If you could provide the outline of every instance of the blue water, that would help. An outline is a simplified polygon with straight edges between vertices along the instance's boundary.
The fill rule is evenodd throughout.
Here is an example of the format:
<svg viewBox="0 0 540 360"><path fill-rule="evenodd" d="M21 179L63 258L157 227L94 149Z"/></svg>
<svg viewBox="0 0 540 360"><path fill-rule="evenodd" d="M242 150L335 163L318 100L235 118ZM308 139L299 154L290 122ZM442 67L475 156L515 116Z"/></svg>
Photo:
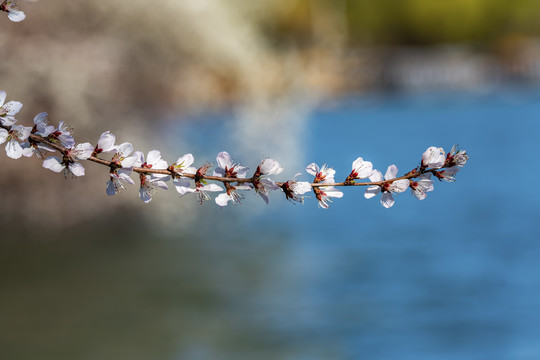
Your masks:
<svg viewBox="0 0 540 360"><path fill-rule="evenodd" d="M336 199L329 210L320 209L311 197L303 205L286 202L278 193L272 194L269 206L250 193L242 205L220 209L211 203L193 210L200 222L168 230L153 222L144 222L159 201L195 201L159 193L150 205L130 207L109 218L110 227L90 218L86 226L58 233L37 229L39 239L20 239L1 244L0 272L4 294L0 298L0 359L63 359L268 360L368 359L441 360L540 360L540 211L536 185L539 180L540 91L523 93L511 91L504 94L416 94L344 98L316 111L309 120L304 139L306 163L326 163L336 169L338 180L347 177L353 160L361 155L384 173L388 165L395 163L403 174L416 166L427 146L443 146L447 151L457 142L470 153L470 159L453 184L437 182L426 200L418 201L408 192L398 195L392 209L382 208L377 197L366 201L361 188L346 188L343 199ZM230 148L222 127L211 119L182 126L194 143L193 154ZM186 151L179 142L178 155ZM134 191L122 195L137 196Z"/></svg>
<svg viewBox="0 0 540 360"><path fill-rule="evenodd" d="M540 224L539 196L536 190L539 173L538 147L540 138L540 92L523 94L510 92L484 95L464 94L404 95L387 98L348 98L315 113L309 124L307 162L327 163L337 170L337 178L346 178L354 158L362 156L383 172L392 162L404 173L417 165L424 150L430 146L442 146L448 151L455 142L468 151L470 159L453 184L437 182L425 201L417 201L409 192L398 195L394 208L386 209L375 199L365 200L361 189L346 189L344 198L336 200L329 210L318 209L313 198L302 206L280 205L268 210L257 223L262 232L283 231L290 248L275 270L277 279L267 294L253 301L263 305L264 321L277 334L286 334L283 340L299 354L289 359L540 359Z"/></svg>

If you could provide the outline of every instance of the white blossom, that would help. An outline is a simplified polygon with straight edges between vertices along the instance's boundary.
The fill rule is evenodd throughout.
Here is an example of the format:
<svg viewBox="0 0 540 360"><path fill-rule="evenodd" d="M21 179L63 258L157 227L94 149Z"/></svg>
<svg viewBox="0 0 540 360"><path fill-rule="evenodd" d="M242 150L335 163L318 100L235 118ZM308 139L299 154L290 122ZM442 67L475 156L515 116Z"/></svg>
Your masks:
<svg viewBox="0 0 540 360"><path fill-rule="evenodd" d="M70 172L74 176L79 177L85 175L85 169L80 163L66 157L62 159L56 156L51 156L53 157L49 157L43 161L43 167L50 170L58 173L63 171L66 178Z"/></svg>
<svg viewBox="0 0 540 360"><path fill-rule="evenodd" d="M134 153L132 156L133 151L133 147L131 143L127 142L121 144L116 147L116 152L111 161L116 164L124 168L132 168L137 161L140 160L140 156L143 153Z"/></svg>
<svg viewBox="0 0 540 360"><path fill-rule="evenodd" d="M66 148L71 148L75 146L75 141L73 137L73 129L69 125L62 121L60 121L58 128L54 132L49 135L49 137L58 141Z"/></svg>
<svg viewBox="0 0 540 360"><path fill-rule="evenodd" d="M153 174L140 174L140 186L139 195L142 201L146 203L150 202L152 198L152 194L158 187L165 190L169 189L165 181L169 180L169 175L152 173ZM156 170L165 170L168 166L165 160L161 159L161 153L157 150L150 150L147 155L146 162L142 152L138 151L135 152L136 160L133 165L133 166Z"/></svg>
<svg viewBox="0 0 540 360"><path fill-rule="evenodd" d="M13 125L17 121L14 117L22 108L23 104L17 101L10 101L6 104L5 102L7 95L5 91L0 91L0 123L5 126Z"/></svg>
<svg viewBox="0 0 540 360"><path fill-rule="evenodd" d="M298 182L296 179L303 174L297 173L292 179L285 182L281 185L281 188L285 194L287 199L293 202L298 202L303 203L304 199L303 195L307 192L311 191L313 186L308 182Z"/></svg>
<svg viewBox="0 0 540 360"><path fill-rule="evenodd" d="M373 170L373 166L371 162L363 160L363 157L358 157L352 164L352 170L349 176L347 177L346 182L353 182L353 180L367 178L372 175Z"/></svg>
<svg viewBox="0 0 540 360"><path fill-rule="evenodd" d="M115 142L116 138L115 137L110 131L105 131L107 132L102 133L95 148L94 147L93 156L94 156L103 152L108 153L108 152L112 152L116 150Z"/></svg>
<svg viewBox="0 0 540 360"><path fill-rule="evenodd" d="M218 164L218 169L217 167L213 174L215 176L226 177L245 178L249 168L233 163L233 162L230 156L227 152L223 151L218 154L216 159Z"/></svg>
<svg viewBox="0 0 540 360"><path fill-rule="evenodd" d="M463 167L467 161L468 159L468 155L466 151L462 150L460 150L458 146L454 145L451 150L449 154L447 154L446 164L444 164L448 167L455 167L453 166Z"/></svg>
<svg viewBox="0 0 540 360"><path fill-rule="evenodd" d="M7 156L11 158L16 159L20 158L23 154L23 148L20 143L27 140L31 132L31 128L20 125L13 125L9 131L0 127L0 144L1 144L7 141L6 147L5 148Z"/></svg>
<svg viewBox="0 0 540 360"><path fill-rule="evenodd" d="M218 154L216 159L219 167L214 170L214 176L229 178L245 178L249 168L234 163L227 152L223 151ZM245 184L231 185L229 182L225 183L226 192L221 194L216 197L215 202L220 206L226 206L230 200L235 204L240 203L243 196L236 191L239 190L248 190L252 189L252 184Z"/></svg>
<svg viewBox="0 0 540 360"><path fill-rule="evenodd" d="M8 17L11 21L15 22L19 22L25 19L26 16L24 12L20 10L19 6L15 0L4 0L0 5L0 10L8 13Z"/></svg>
<svg viewBox="0 0 540 360"><path fill-rule="evenodd" d="M422 156L422 160L421 164L422 168L439 168L444 166L446 158L444 149L431 146L425 151Z"/></svg>
<svg viewBox="0 0 540 360"><path fill-rule="evenodd" d="M275 175L280 174L283 170L280 164L276 161L269 158L265 158L258 167L253 177L253 185L257 194L259 194L264 201L268 204L269 200L268 196L269 192L279 189L279 188L274 181L264 176L271 175Z"/></svg>
<svg viewBox="0 0 540 360"><path fill-rule="evenodd" d="M49 136L51 134L55 131L55 129L53 125L49 125L48 115L45 111L36 115L33 120L34 124L34 126L32 130L32 133L34 133L40 136L45 137Z"/></svg>
<svg viewBox="0 0 540 360"><path fill-rule="evenodd" d="M190 181L180 175L185 174L190 174L194 175L198 169L190 166L194 163L194 158L192 154L186 154L180 157L179 157L177 161L171 165L171 169L178 175L173 178L173 183L178 192L183 196L187 193L191 192L184 189L190 188ZM193 188L193 192L195 191Z"/></svg>
<svg viewBox="0 0 540 360"><path fill-rule="evenodd" d="M258 171L263 175L276 175L280 174L283 170L283 168L277 161L270 158L265 158L258 167Z"/></svg>
<svg viewBox="0 0 540 360"><path fill-rule="evenodd" d="M78 144L73 148L68 149L62 159L56 156L49 157L43 161L43 167L58 173L63 171L66 178L70 173L74 176L79 177L85 175L85 167L76 160L85 160L90 157L94 148L89 142Z"/></svg>
<svg viewBox="0 0 540 360"><path fill-rule="evenodd" d="M416 179L411 179L409 182L409 186L411 190L412 195L419 200L424 200L427 196L427 192L434 191L433 180L429 179L431 178L431 173L426 173L421 175Z"/></svg>
<svg viewBox="0 0 540 360"><path fill-rule="evenodd" d="M319 206L325 209L328 209L330 204L333 201L329 198L340 198L344 195L341 191L332 186L320 186L312 188L318 201ZM314 162L306 167L306 171L312 175L315 176L314 183L331 184L335 182L334 178L335 172L332 168L328 168L325 163L321 169Z"/></svg>
<svg viewBox="0 0 540 360"><path fill-rule="evenodd" d="M409 186L409 180L405 179L389 181L383 183L382 185L373 185L368 187L364 195L368 199L373 197L382 191L381 203L385 208L389 208L393 206L395 201L392 195L394 193L400 193L405 191ZM398 169L395 165L390 165L383 179L382 173L378 170L374 170L372 175L369 178L371 182L379 182L385 180L391 180L397 177Z"/></svg>
<svg viewBox="0 0 540 360"><path fill-rule="evenodd" d="M134 181L130 176L131 168L127 169L121 168L110 172L110 179L107 183L106 192L107 195L111 196L116 194L125 188L123 184L124 182L129 184L134 185Z"/></svg>
<svg viewBox="0 0 540 360"><path fill-rule="evenodd" d="M189 180L185 178L180 178L175 184L176 189L180 195L182 197L188 194L195 193L197 194L199 202L202 204L203 202L211 199L207 192L218 192L223 191L223 188L216 184L210 184L196 183L195 188L191 188Z"/></svg>
<svg viewBox="0 0 540 360"><path fill-rule="evenodd" d="M243 195L239 194L236 190L248 190L252 189L251 184L246 184L234 185L234 186L226 183L226 192L219 194L215 199L216 204L222 207L227 205L230 200L234 204L239 204L243 198Z"/></svg>
<svg viewBox="0 0 540 360"><path fill-rule="evenodd" d="M458 171L459 171L459 167L457 166L453 166L455 167L446 168L440 171L438 171L434 172L434 174L439 180L443 180L449 182L453 182L455 181L455 177Z"/></svg>

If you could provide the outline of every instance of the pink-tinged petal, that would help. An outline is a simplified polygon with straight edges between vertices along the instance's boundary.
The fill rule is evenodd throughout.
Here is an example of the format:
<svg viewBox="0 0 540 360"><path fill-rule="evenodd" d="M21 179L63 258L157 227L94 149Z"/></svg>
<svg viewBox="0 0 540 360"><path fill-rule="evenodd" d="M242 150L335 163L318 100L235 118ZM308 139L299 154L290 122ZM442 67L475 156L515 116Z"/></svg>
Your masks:
<svg viewBox="0 0 540 360"><path fill-rule="evenodd" d="M374 185L373 186L369 186L366 190L364 196L367 199L369 199L377 195L381 190L382 189L378 186Z"/></svg>
<svg viewBox="0 0 540 360"><path fill-rule="evenodd" d="M295 194L301 195L306 193L307 192L312 191L312 187L310 183L308 182L296 182L292 189Z"/></svg>
<svg viewBox="0 0 540 360"><path fill-rule="evenodd" d="M64 164L63 164L61 159L55 156L51 157L49 157L43 161L43 167L52 171L58 173L64 170L65 168Z"/></svg>
<svg viewBox="0 0 540 360"><path fill-rule="evenodd" d="M27 127L21 126L18 131L18 135L19 141L22 141L27 140L31 133L32 127Z"/></svg>
<svg viewBox="0 0 540 360"><path fill-rule="evenodd" d="M26 17L25 13L21 11L9 11L8 16L9 19L13 22L18 22L23 21Z"/></svg>
<svg viewBox="0 0 540 360"><path fill-rule="evenodd" d="M116 186L112 180L109 180L106 185L106 194L110 196L117 194L118 190Z"/></svg>
<svg viewBox="0 0 540 360"><path fill-rule="evenodd" d="M155 186L165 190L168 190L168 186L167 185L164 181L160 180L155 180L157 181L152 181L152 182Z"/></svg>
<svg viewBox="0 0 540 360"><path fill-rule="evenodd" d="M411 192L413 196L419 200L423 200L424 199L427 197L427 194L419 189L412 189L411 187Z"/></svg>
<svg viewBox="0 0 540 360"><path fill-rule="evenodd" d="M144 203L149 203L152 199L151 193L150 193L149 189L145 187L141 187L139 191L139 196Z"/></svg>
<svg viewBox="0 0 540 360"><path fill-rule="evenodd" d="M226 167L230 169L233 165L232 159L231 158L228 152L223 151L218 154L216 159L219 167L223 169L227 168Z"/></svg>
<svg viewBox="0 0 540 360"><path fill-rule="evenodd" d="M369 176L369 180L372 182L378 182L384 180L381 171L374 169L372 175Z"/></svg>
<svg viewBox="0 0 540 360"><path fill-rule="evenodd" d="M367 178L372 175L373 171L373 166L371 162L362 160L362 157L360 157L354 161L352 165L352 169L356 171L358 174L358 178L360 179Z"/></svg>
<svg viewBox="0 0 540 360"><path fill-rule="evenodd" d="M182 197L186 195L187 194L193 193L197 191L196 189L187 187L184 187L179 190L177 187L177 189L179 193L179 196Z"/></svg>
<svg viewBox="0 0 540 360"><path fill-rule="evenodd" d="M446 158L445 153L443 149L432 146L425 151L422 156L422 165L426 167L433 168L439 168L443 166L445 162Z"/></svg>
<svg viewBox="0 0 540 360"><path fill-rule="evenodd" d="M101 135L99 140L98 141L98 148L103 150L101 151L106 152L114 151L115 149L115 143L116 139L114 135L109 131L106 131Z"/></svg>
<svg viewBox="0 0 540 360"><path fill-rule="evenodd" d="M321 170L322 174L325 178L324 182L331 183L335 182L334 181L335 171L333 168L327 168L325 164Z"/></svg>
<svg viewBox="0 0 540 360"><path fill-rule="evenodd" d="M253 189L253 186L250 184L243 184L241 185L235 185L235 188L238 190L245 190L247 191Z"/></svg>
<svg viewBox="0 0 540 360"><path fill-rule="evenodd" d="M73 163L71 163L68 165L69 169L74 176L78 176L78 177L86 175L85 174L85 169L83 165L77 162Z"/></svg>
<svg viewBox="0 0 540 360"><path fill-rule="evenodd" d="M4 143L8 137L9 135L8 131L2 128L0 128L0 144Z"/></svg>
<svg viewBox="0 0 540 360"><path fill-rule="evenodd" d="M120 165L124 168L130 168L134 166L139 159L135 156L129 156L120 161ZM142 163L138 165L139 167Z"/></svg>
<svg viewBox="0 0 540 360"><path fill-rule="evenodd" d="M306 168L306 173L307 171L310 175L315 176L319 173L320 170L317 164L313 163L310 163Z"/></svg>
<svg viewBox="0 0 540 360"><path fill-rule="evenodd" d="M405 179L401 179L403 180L397 180L393 182L392 183L389 188L392 192L396 193L400 193L406 191L409 186L409 180Z"/></svg>
<svg viewBox="0 0 540 360"><path fill-rule="evenodd" d="M5 126L10 126L16 123L17 120L11 116L1 117L0 115L0 123Z"/></svg>
<svg viewBox="0 0 540 360"><path fill-rule="evenodd" d="M73 148L75 146L75 142L74 138L70 135L61 135L59 136L58 137L59 142L60 141L62 145L69 149Z"/></svg>
<svg viewBox="0 0 540 360"><path fill-rule="evenodd" d="M144 155L141 151L136 151L133 153L133 157L136 159L133 165L135 167L139 167L145 162Z"/></svg>
<svg viewBox="0 0 540 360"><path fill-rule="evenodd" d="M85 143L79 144L75 146L74 151L75 156L79 159L84 160L88 159L92 154L94 149L93 145L87 142Z"/></svg>
<svg viewBox="0 0 540 360"><path fill-rule="evenodd" d="M126 142L119 145L118 145L117 149L117 153L123 158L128 157L133 151L134 150L132 144L128 142Z"/></svg>
<svg viewBox="0 0 540 360"><path fill-rule="evenodd" d="M175 178L174 180L173 178L173 183L176 189L180 194L184 194L188 192L187 191L186 189L190 189L191 184L189 180L185 178ZM193 191L195 191L194 188Z"/></svg>
<svg viewBox="0 0 540 360"><path fill-rule="evenodd" d="M224 168L219 167L217 168L213 171L213 176L215 176L224 177L225 173L225 172Z"/></svg>
<svg viewBox="0 0 540 360"><path fill-rule="evenodd" d="M146 162L151 165L155 165L161 158L161 154L160 151L156 150L152 150L148 152L148 153Z"/></svg>
<svg viewBox="0 0 540 360"><path fill-rule="evenodd" d="M322 189L326 195L326 196L331 197L339 198L343 197L343 192L342 192L339 190L332 187L331 188L327 188L323 187Z"/></svg>
<svg viewBox="0 0 540 360"><path fill-rule="evenodd" d="M176 162L177 166L181 166L183 170L184 169L188 168L194 162L194 158L192 154L191 153L187 154L186 154L181 157L180 156Z"/></svg>
<svg viewBox="0 0 540 360"><path fill-rule="evenodd" d="M214 192L223 191L223 188L216 184L209 184L200 188L201 190Z"/></svg>
<svg viewBox="0 0 540 360"><path fill-rule="evenodd" d="M36 126L41 125L46 126L48 123L48 114L45 112L43 112L38 114L34 117L33 121Z"/></svg>
<svg viewBox="0 0 540 360"><path fill-rule="evenodd" d="M4 90L0 91L0 107L3 106L4 103L6 99L7 95L7 94Z"/></svg>
<svg viewBox="0 0 540 360"><path fill-rule="evenodd" d="M231 196L226 193L220 193L215 199L216 204L223 207L223 206L227 206L228 201L232 201L233 200Z"/></svg>
<svg viewBox="0 0 540 360"><path fill-rule="evenodd" d="M398 169L396 165L393 164L388 167L384 177L385 180L388 180L396 178L398 173Z"/></svg>
<svg viewBox="0 0 540 360"><path fill-rule="evenodd" d="M196 192L197 190L193 188L184 188L184 189L181 193L179 190L179 197L182 197L188 194L190 194Z"/></svg>
<svg viewBox="0 0 540 360"><path fill-rule="evenodd" d="M117 172L119 178L124 181L132 185L134 185L134 182L132 178L130 177L131 169L118 169Z"/></svg>
<svg viewBox="0 0 540 360"><path fill-rule="evenodd" d="M13 116L15 115L22 109L23 105L21 102L15 101L10 101L3 106L2 109L5 114L9 116Z"/></svg>
<svg viewBox="0 0 540 360"><path fill-rule="evenodd" d="M22 155L26 157L30 157L33 156L34 152L35 152L35 148L28 143L26 143L22 145L23 150Z"/></svg>
<svg viewBox="0 0 540 360"><path fill-rule="evenodd" d="M152 168L155 169L167 169L168 167L168 165L166 161L162 159L156 161L153 166Z"/></svg>
<svg viewBox="0 0 540 360"><path fill-rule="evenodd" d="M387 192L383 193L380 201L382 205L386 208L389 208L393 206L395 201L391 193Z"/></svg>
<svg viewBox="0 0 540 360"><path fill-rule="evenodd" d="M267 158L263 160L259 166L259 169L263 175L276 175L282 172L284 170L283 169L278 162L272 159L268 158Z"/></svg>
<svg viewBox="0 0 540 360"><path fill-rule="evenodd" d="M275 190L279 189L279 188L273 180L265 178L263 178L258 181L263 184L264 188L265 188L269 190Z"/></svg>
<svg viewBox="0 0 540 360"><path fill-rule="evenodd" d="M237 171L237 175L235 175L239 178L245 178L249 169L249 167L246 167L238 165L235 168L236 173Z"/></svg>
<svg viewBox="0 0 540 360"><path fill-rule="evenodd" d="M20 144L14 139L10 139L7 143L5 148L7 156L13 159L18 159L22 156L23 152L23 150Z"/></svg>

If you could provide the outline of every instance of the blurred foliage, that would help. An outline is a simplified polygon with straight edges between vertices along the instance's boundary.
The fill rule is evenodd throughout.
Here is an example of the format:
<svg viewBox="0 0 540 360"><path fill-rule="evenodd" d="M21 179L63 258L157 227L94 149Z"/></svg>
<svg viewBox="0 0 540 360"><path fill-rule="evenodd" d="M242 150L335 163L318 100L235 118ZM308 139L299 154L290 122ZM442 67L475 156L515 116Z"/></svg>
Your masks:
<svg viewBox="0 0 540 360"><path fill-rule="evenodd" d="M508 34L517 33L529 36L538 36L540 32L540 25L537 20L540 9L540 2L533 0L454 0L450 1L426 0L306 0L268 2L273 4L268 17L273 22L273 36L281 39L293 37L299 44L310 39L314 8L324 8L323 12L327 17L345 18L348 37L351 46L363 46L387 44L392 45L412 44L419 45L431 45L440 43L461 42L482 43Z"/></svg>

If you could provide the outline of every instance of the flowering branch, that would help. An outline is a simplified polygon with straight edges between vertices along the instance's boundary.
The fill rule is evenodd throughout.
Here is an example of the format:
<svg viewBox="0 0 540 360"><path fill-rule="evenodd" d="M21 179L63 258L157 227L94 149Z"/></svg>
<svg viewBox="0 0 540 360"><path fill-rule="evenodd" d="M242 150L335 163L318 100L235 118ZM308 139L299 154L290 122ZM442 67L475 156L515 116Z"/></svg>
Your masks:
<svg viewBox="0 0 540 360"><path fill-rule="evenodd" d="M112 196L125 189L125 184L136 184L130 175L133 171L139 175L139 196L146 204L152 200L152 193L159 188L168 189L167 182L171 180L181 197L190 193L196 193L201 204L210 198L207 192L221 192L214 198L217 205L226 206L229 201L237 205L244 198L239 191L255 190L265 202L269 202L268 194L272 191L282 190L287 200L303 203L305 194L310 191L314 193L320 207L327 209L333 198L341 198L344 194L335 187L358 186L367 186L364 196L369 199L382 192L381 203L386 209L394 205L393 194L404 192L408 187L417 199L422 200L434 189L432 175L438 179L453 182L458 171L468 160L467 153L455 146L446 155L442 148L430 147L424 152L420 165L398 178L398 168L391 164L384 175L369 162L360 157L352 163L352 171L343 182L335 182L335 170L324 165L320 168L315 162L306 167L306 172L315 177L312 182L296 181L301 173L296 174L293 178L283 182L274 181L268 177L279 174L284 170L277 161L267 158L263 160L251 177L246 176L249 168L233 162L229 154L224 151L219 153L216 160L218 165L211 175L207 174L213 165L206 163L198 168L190 167L194 162L193 154L186 154L170 165L162 159L159 150L151 150L145 159L143 152L134 150L130 143L115 144L117 138L108 131L103 133L95 146L87 142L76 144L72 129L62 121L58 127L50 125L46 112L35 115L33 127L17 126L15 116L24 105L16 100L5 103L6 93L0 90L0 144L7 142L5 147L7 156L14 159L35 154L43 160L43 167L56 172L63 172L66 178L70 175L76 177L85 175L85 169L79 160L88 160L108 167L110 172L105 193ZM15 0L0 0L0 11L7 12L10 20L16 22L24 20L26 16ZM97 156L103 153L113 153L110 160ZM59 156L44 157L44 152L57 152ZM370 182L355 182L368 177ZM207 181L220 182L223 187Z"/></svg>
<svg viewBox="0 0 540 360"><path fill-rule="evenodd" d="M158 188L168 189L167 181L171 180L181 197L189 193L197 193L200 203L210 199L208 192L221 192L214 200L220 206L226 206L230 200L234 204L240 203L243 198L239 190L248 191L253 189L268 203L268 193L280 189L288 200L304 203L305 194L310 191L314 193L320 207L327 209L333 198L341 198L344 194L336 187L359 186L368 186L364 196L369 199L382 192L381 203L386 209L394 205L393 194L402 193L410 187L412 194L421 201L434 189L432 177L453 183L457 171L468 161L468 154L456 146L447 154L442 148L430 147L423 153L420 164L416 168L397 178L398 168L391 164L384 175L369 162L360 157L352 163L352 170L343 182L335 182L335 170L325 165L320 168L315 162L306 167L306 172L315 177L312 182L301 182L296 180L302 173L284 182L273 181L269 176L279 174L284 170L277 161L267 158L263 160L251 177L247 176L249 168L233 162L228 152L220 152L217 157L217 166L211 175L207 173L213 166L207 163L198 168L190 167L195 162L192 154L186 154L170 165L162 159L159 150L151 150L145 159L143 152L134 150L130 143L115 144L117 138L108 131L102 134L95 146L87 142L77 144L73 136L73 130L62 121L57 128L50 124L46 113L36 114L33 127L17 126L15 116L23 106L20 102L12 101L5 103L6 93L0 90L0 144L7 142L6 149L7 156L14 159L35 154L44 160L43 167L75 177L85 175L85 169L79 160L87 160L109 167L109 178L106 189L107 195L114 195L124 189L126 184L136 184L130 176L133 171L139 175L139 196L146 203L151 201L153 192ZM103 153L113 153L110 160L97 156ZM44 157L44 152L57 152L59 156ZM225 189L216 184L208 184L209 181L221 183ZM355 182L368 177L369 182Z"/></svg>

